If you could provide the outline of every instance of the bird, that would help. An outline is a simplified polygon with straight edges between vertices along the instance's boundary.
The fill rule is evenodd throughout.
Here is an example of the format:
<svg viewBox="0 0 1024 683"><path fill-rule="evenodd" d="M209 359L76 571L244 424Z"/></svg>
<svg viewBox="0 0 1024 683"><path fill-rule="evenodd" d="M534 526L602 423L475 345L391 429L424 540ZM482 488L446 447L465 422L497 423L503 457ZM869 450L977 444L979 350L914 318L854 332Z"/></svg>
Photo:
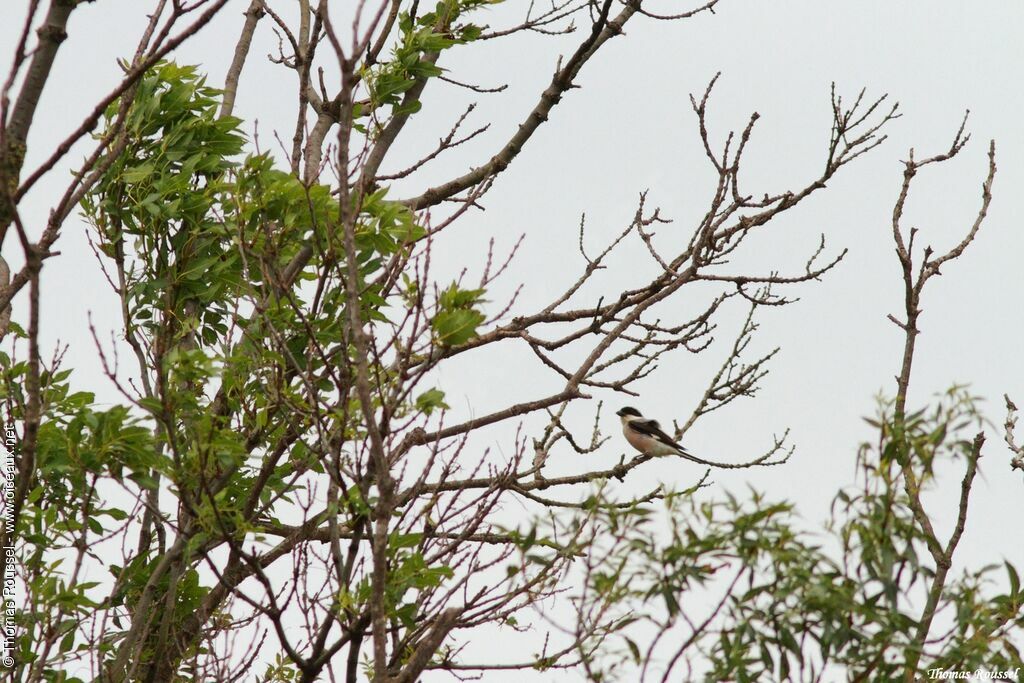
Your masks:
<svg viewBox="0 0 1024 683"><path fill-rule="evenodd" d="M692 455L662 430L658 421L644 417L636 408L626 406L617 411L616 415L620 417L624 436L629 444L644 455L654 456L677 455L701 464L711 464L706 461Z"/></svg>

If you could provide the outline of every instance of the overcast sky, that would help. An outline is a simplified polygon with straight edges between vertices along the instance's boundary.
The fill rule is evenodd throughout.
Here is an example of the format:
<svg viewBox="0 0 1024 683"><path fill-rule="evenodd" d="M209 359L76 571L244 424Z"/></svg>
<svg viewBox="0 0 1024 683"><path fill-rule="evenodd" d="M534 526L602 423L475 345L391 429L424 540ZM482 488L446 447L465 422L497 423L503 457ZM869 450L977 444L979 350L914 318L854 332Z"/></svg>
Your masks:
<svg viewBox="0 0 1024 683"><path fill-rule="evenodd" d="M456 269L494 237L504 250L526 234L510 278L489 295L496 302L526 279L519 305L525 311L577 276L582 261L575 249L579 216L587 214L587 245L603 245L630 222L641 190L676 223L659 228L658 238L667 248L685 240L705 209L713 177L702 154L688 97L722 71L710 108L711 134L720 140L755 111L760 113L743 180L753 193L794 189L820 174L830 130L829 84L852 99L860 89L900 101L903 117L890 126L885 144L841 171L826 190L782 218L740 263L752 272L799 271L824 232L832 254L849 247L849 256L820 282L789 291L802 301L763 313L756 349L782 348L759 395L700 421L686 437L691 451L721 460L749 460L788 426L798 451L782 468L715 474L716 485L741 493L745 484L796 503L810 526L823 519L837 487L852 483L857 445L872 434L860 418L873 414L878 392L893 395L903 335L885 316L901 312L902 285L891 237L891 214L909 147L926 156L947 149L966 108L973 140L955 161L923 171L910 198L906 224L920 228L920 240L943 250L961 238L978 210L988 139L996 139L998 171L989 219L969 251L926 288L910 403L918 405L957 381L987 399L988 417L1001 424L1004 392L1024 402L1024 271L1019 264L1024 253L1024 134L1021 129L1024 4L1007 0L982 3L790 0L776 2L723 0L715 13L672 24L637 18L587 65L578 83L487 196L484 211L460 223L439 256L440 268ZM499 95L478 95L439 84L428 89L423 112L407 135L423 142L403 151L403 160L432 147L469 102L480 102L466 125L492 124L487 134L428 167L421 176L393 190L393 196L407 196L485 161L533 106L559 58L581 37L499 40L446 53L443 64L454 78L490 87L509 84ZM119 77L114 60L131 54L149 2L103 0L76 9L29 142L28 170L72 128ZM118 394L103 377L88 330L88 315L103 335L119 326L118 308L85 241L85 223L70 219L44 274L43 348L65 341L76 386L115 402ZM992 431L986 448L961 555L977 565L1009 558L1024 564L1024 544L1017 533L1024 511L1021 475L1011 474L1000 432ZM265 59L277 42L265 22L258 32L234 110L266 150L275 146L273 130L290 140L294 117L293 75ZM524 355L510 354L499 363L480 362L440 377L454 411L480 414L555 381ZM638 408L665 421L686 419L720 361L738 318L726 316L719 343L702 356L673 356L642 383ZM173 58L198 65L220 86L247 2L238 0ZM52 174L32 190L22 212L37 235L66 175ZM617 289L639 283L652 266L641 245L632 245L606 281ZM658 462L639 471L637 489L665 480L686 486L701 474L693 465ZM953 521L958 473L950 471L946 487L925 500L945 531ZM0 13L0 45L7 60L17 23L9 2ZM594 459L612 465L625 447L615 439ZM577 425L587 425L596 406L585 403L571 413ZM495 24L512 20L521 2L491 12ZM554 454L558 471L576 471L572 453ZM508 449L512 426L488 434ZM7 239L5 251L18 263L14 239ZM623 399L608 395L609 416Z"/></svg>

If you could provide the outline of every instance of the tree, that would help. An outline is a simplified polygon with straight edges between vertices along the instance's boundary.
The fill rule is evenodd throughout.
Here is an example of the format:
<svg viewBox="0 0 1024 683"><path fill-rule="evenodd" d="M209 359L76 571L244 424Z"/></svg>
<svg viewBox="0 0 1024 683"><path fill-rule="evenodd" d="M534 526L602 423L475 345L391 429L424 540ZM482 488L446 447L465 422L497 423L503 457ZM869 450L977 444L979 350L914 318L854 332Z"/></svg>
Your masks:
<svg viewBox="0 0 1024 683"><path fill-rule="evenodd" d="M587 587L578 600L581 624L593 613L614 613L627 623L617 655L598 659L589 680L602 680L631 661L639 670L629 680L691 680L700 673L710 680L870 681L940 679L944 673L985 671L989 680L1015 680L1022 664L1018 641L1024 615L1019 572L1009 561L950 571L962 537L985 440L986 421L967 387L955 386L932 404L910 412L907 406L924 285L944 267L960 258L972 243L987 214L996 167L994 143L990 144L988 173L983 184L980 209L960 242L939 256L930 246L915 250L916 229L905 229L903 215L911 185L921 168L951 160L968 144L962 124L947 152L918 161L910 150L893 216L892 233L904 283L902 319L888 316L903 332L905 342L896 379L896 399L881 401L877 417L868 421L877 431L877 443L864 443L857 456L858 483L837 492L823 538L802 528L791 504L769 502L755 492L746 501L728 494L723 501L699 502L689 495L668 496L660 521L671 529L668 543L647 508L599 509L610 530L584 565ZM963 470L959 497L951 502L956 520L949 535L937 531L940 514L923 504L921 493L937 480L937 472L950 465ZM701 585L720 596L703 612L683 608L685 596ZM1014 440L1015 406L1007 397L1006 442L1016 456L1011 466L1018 469L1021 450Z"/></svg>
<svg viewBox="0 0 1024 683"><path fill-rule="evenodd" d="M1020 661L1008 631L1022 619L1017 570L1007 565L1010 593L991 597L980 586L984 573L947 581L959 534L942 543L917 497L935 458L958 452L967 459L962 518L984 440L960 441L961 419L977 417L968 395L954 392L937 412L907 413L906 401L922 285L945 263L960 257L984 219L995 169L994 146L982 210L963 243L943 257L918 260L898 221L916 169L954 156L966 141L961 130L948 154L908 165L893 228L907 282L907 350L894 404L879 417L879 454L863 451L864 488L840 494L836 523L846 565L816 547L788 516L790 507L754 498L700 506L693 489L632 495L615 489L652 458L638 454L610 468L549 477L548 459L560 450L588 454L603 446L601 399L626 394L669 353L710 353L713 331L726 308L743 305L750 311L698 406L673 429L679 438L701 417L754 393L773 353L747 358L760 309L792 302L779 292L826 275L846 252L827 257L824 239L800 273L732 270L749 238L820 190L849 163L878 146L898 109L885 98L832 96L833 120L821 167L801 186L769 194L740 187L740 171L758 114L737 134L716 137L708 113L715 80L692 103L715 189L689 240L669 252L652 234L665 220L641 194L634 218L610 244L592 247L580 220L578 280L535 310L490 298L500 278L522 278L513 253L465 254L461 276L438 275L431 256L458 250L449 227L471 219L485 194L532 139L597 52L632 20L681 21L714 8L718 0L660 17L640 2L559 2L510 26L486 27L488 0L443 0L432 7L396 0L344 9L302 1L294 24L263 0L251 1L223 89L209 87L199 68L167 61L168 54L222 12L227 0L157 3L123 78L39 168L22 174L28 130L75 2L54 0L44 15L31 4L4 93L0 147L0 241L12 226L25 264L4 283L0 310L27 289L27 324L8 323L15 353L2 355L4 412L20 429L13 513L24 589L16 680L332 680L415 681L434 669L465 677L503 669L573 669L593 681L628 675L620 654L647 674L660 666L658 645L688 616L679 596L721 572L736 572L718 609L684 641L671 663L699 648L712 679L755 680L760 672L814 678L835 662L854 676L915 676L920 662L945 665ZM454 179L429 178L427 163L481 133L464 131L465 113L420 161L394 172L426 88L440 80L481 91L443 70L445 54L489 40L515 40L527 32L576 33L579 39L515 132L482 163ZM123 346L93 334L98 356L124 404L104 407L91 393L71 391L72 373L39 346L39 283L65 220L79 206L91 224L97 254L121 310ZM282 159L258 150L232 113L253 33L266 22L282 36L278 63L295 74L298 104L294 136ZM526 348L557 385L483 415L453 419L438 372L475 362L482 348ZM78 142L94 131L94 144L38 235L21 221L18 202ZM658 271L629 290L609 289L601 273L626 241L639 239ZM491 427L539 415L547 422L538 432L521 433L501 459L481 449ZM963 614L941 657L928 652L935 615L950 604ZM784 438L742 462L712 462L722 469L782 465L789 453ZM509 655L478 662L464 656L463 645L498 633ZM592 434L567 426L567 409L596 399ZM699 314L680 320L667 305L686 293L701 304ZM664 543L652 525L662 501L673 537ZM421 192L399 199L390 186L398 179L421 182ZM512 503L529 508L531 522L513 524L502 509ZM118 363L118 347L132 356L130 372ZM917 561L923 547L934 567Z"/></svg>

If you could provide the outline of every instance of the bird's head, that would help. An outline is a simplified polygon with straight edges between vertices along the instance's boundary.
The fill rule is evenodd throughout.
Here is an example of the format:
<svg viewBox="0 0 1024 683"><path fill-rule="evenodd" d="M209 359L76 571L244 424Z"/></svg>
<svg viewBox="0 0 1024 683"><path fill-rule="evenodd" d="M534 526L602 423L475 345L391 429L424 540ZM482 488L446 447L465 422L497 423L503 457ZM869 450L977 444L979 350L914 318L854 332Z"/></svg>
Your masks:
<svg viewBox="0 0 1024 683"><path fill-rule="evenodd" d="M615 414L621 418L641 417L642 415L638 409L632 407L626 406L617 411Z"/></svg>

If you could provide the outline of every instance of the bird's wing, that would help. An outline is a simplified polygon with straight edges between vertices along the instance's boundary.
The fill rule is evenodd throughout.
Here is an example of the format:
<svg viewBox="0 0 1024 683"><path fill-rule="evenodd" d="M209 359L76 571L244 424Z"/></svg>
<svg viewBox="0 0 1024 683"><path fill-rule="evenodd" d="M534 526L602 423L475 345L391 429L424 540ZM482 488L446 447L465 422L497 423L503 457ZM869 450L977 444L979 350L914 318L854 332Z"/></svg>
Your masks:
<svg viewBox="0 0 1024 683"><path fill-rule="evenodd" d="M635 420L629 422L630 427L639 433L653 438L664 444L675 448L681 451L685 450L662 430L657 420L651 420Z"/></svg>
<svg viewBox="0 0 1024 683"><path fill-rule="evenodd" d="M677 450L679 454L694 462L706 465L712 465L712 463L692 455L684 448L662 430L657 420L649 419L651 420L633 420L628 423L631 429L637 432L653 438L666 445Z"/></svg>

